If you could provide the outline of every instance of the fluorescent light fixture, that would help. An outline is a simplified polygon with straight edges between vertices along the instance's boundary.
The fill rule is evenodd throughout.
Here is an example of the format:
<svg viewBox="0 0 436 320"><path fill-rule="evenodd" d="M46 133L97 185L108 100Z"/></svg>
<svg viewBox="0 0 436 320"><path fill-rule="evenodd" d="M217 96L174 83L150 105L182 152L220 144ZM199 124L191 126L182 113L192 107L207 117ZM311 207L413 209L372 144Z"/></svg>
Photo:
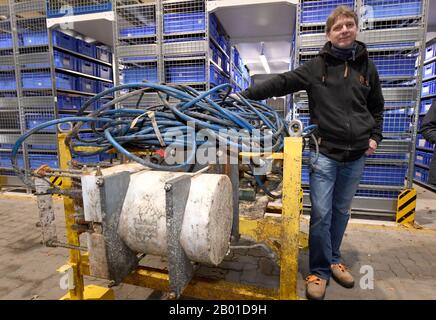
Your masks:
<svg viewBox="0 0 436 320"><path fill-rule="evenodd" d="M259 55L262 64L267 74L270 74L271 72L268 62L265 55L264 54L264 44L262 41L261 46L261 52L260 57Z"/></svg>

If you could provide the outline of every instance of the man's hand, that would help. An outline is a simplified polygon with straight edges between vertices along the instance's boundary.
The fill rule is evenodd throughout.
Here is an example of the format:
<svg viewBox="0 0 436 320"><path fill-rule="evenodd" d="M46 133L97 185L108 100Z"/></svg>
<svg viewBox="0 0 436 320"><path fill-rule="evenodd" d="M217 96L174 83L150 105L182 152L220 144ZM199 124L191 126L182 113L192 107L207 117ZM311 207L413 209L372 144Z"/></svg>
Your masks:
<svg viewBox="0 0 436 320"><path fill-rule="evenodd" d="M368 157L369 156L374 154L378 146L376 141L372 139L369 139L369 147L366 151L365 153Z"/></svg>

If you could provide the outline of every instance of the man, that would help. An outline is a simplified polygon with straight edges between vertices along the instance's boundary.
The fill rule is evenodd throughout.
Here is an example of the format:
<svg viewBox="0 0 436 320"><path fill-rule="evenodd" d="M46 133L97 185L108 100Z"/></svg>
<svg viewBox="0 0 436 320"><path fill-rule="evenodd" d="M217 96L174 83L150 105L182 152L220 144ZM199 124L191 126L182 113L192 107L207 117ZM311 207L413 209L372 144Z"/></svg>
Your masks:
<svg viewBox="0 0 436 320"><path fill-rule="evenodd" d="M424 118L421 127L421 132L425 139L432 144L436 144L436 100L433 100L432 105L427 113ZM429 167L429 174L428 183L436 186L436 147L435 149Z"/></svg>
<svg viewBox="0 0 436 320"><path fill-rule="evenodd" d="M309 299L323 299L328 281L331 275L342 286L349 288L354 287L354 280L341 261L340 245L348 222L352 199L357 189L364 166L366 156L374 153L382 138L382 129L384 101L377 71L373 62L369 59L365 44L356 41L358 26L358 16L347 6L339 6L331 14L326 23L326 33L328 41L316 57L295 70L278 75L259 85L242 92L243 97L253 100L261 100L275 96L281 96L305 89L308 94L311 123L318 126L316 134L320 147L320 154L317 162L311 164L310 185L310 196L312 204L309 239L309 253L310 274L306 279L306 294ZM315 154L311 151L311 163L316 159Z"/></svg>

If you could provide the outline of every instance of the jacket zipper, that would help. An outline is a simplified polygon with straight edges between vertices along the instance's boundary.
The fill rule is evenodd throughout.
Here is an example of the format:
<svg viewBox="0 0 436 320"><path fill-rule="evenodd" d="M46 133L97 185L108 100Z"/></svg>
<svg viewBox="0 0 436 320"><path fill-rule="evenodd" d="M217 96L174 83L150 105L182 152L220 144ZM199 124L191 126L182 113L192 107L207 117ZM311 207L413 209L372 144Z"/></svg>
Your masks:
<svg viewBox="0 0 436 320"><path fill-rule="evenodd" d="M346 107L347 109L347 128L349 131L349 136L350 138L348 146L350 149L354 139L351 124L351 114L350 110L351 106L351 102L349 100ZM347 96L346 92L347 90L347 86L348 84L346 79L348 78L350 72L349 70L349 66L348 61L345 61L344 80L344 90L345 88L344 96Z"/></svg>

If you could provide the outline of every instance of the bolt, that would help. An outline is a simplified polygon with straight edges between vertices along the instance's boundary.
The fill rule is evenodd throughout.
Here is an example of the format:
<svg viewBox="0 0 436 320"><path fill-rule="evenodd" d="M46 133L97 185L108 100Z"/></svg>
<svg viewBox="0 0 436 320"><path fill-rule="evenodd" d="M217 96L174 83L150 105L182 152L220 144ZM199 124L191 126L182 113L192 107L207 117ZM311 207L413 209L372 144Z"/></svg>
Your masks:
<svg viewBox="0 0 436 320"><path fill-rule="evenodd" d="M98 178L96 181L96 183L98 186L102 186L104 184L104 180L102 178Z"/></svg>
<svg viewBox="0 0 436 320"><path fill-rule="evenodd" d="M95 176L102 176L102 174L100 166L97 166Z"/></svg>
<svg viewBox="0 0 436 320"><path fill-rule="evenodd" d="M164 188L166 192L167 192L171 191L172 187L172 185L170 184L166 184Z"/></svg>

